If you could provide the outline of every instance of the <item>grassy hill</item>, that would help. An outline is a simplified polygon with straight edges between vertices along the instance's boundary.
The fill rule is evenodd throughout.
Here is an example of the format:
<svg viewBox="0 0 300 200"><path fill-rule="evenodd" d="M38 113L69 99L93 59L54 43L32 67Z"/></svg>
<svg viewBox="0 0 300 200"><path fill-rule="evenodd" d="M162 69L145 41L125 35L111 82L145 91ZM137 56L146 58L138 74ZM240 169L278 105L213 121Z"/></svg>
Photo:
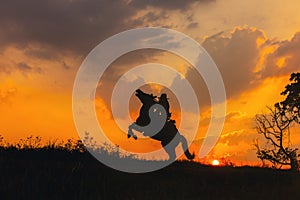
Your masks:
<svg viewBox="0 0 300 200"><path fill-rule="evenodd" d="M0 150L0 186L1 199L150 199L244 199L300 199L300 174L287 171L280 171L271 169L261 168L241 167L237 168L231 167L215 167L207 166L192 162L176 162L165 168L155 172L140 174L132 174L116 171L105 166L93 158L87 151L74 150L69 150L65 148L48 147L38 148L25 148L7 147Z"/></svg>
<svg viewBox="0 0 300 200"><path fill-rule="evenodd" d="M116 171L104 165L91 156L80 140L69 140L65 142L49 142L43 145L41 143L41 138L31 136L14 144L8 144L0 135L0 189L1 199L123 199L152 199L252 199L300 199L300 173L283 170L275 170L266 168L242 167L214 167L186 161L178 161L158 171L141 174L133 174ZM123 156L119 154L118 148L104 145L96 151L102 156L109 156L118 159L132 159L132 162L158 162L152 161L138 160L131 156Z"/></svg>

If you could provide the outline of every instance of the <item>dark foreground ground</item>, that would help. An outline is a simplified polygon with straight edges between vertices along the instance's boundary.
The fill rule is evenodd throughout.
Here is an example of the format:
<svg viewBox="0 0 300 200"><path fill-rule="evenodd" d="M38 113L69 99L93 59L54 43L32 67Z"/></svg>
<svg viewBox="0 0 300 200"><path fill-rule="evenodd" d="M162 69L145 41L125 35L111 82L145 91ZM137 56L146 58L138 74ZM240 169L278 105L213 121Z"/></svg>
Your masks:
<svg viewBox="0 0 300 200"><path fill-rule="evenodd" d="M267 169L244 167L240 168L226 167L211 167L189 162L177 162L159 171L143 174L131 174L119 172L104 166L87 153L70 152L62 151L47 151L19 150L17 151L2 151L0 154L0 199L152 199L242 199L293 199L297 200L300 199L300 174L287 171L276 171L271 169Z"/></svg>

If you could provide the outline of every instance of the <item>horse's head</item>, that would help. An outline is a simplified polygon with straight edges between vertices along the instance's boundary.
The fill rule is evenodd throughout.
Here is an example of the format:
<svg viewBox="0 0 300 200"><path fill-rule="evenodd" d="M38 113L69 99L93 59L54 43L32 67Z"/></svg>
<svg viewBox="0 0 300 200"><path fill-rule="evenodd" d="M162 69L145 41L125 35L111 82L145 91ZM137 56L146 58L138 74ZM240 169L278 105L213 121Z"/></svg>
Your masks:
<svg viewBox="0 0 300 200"><path fill-rule="evenodd" d="M142 90L138 89L137 91L136 89L136 94L135 94L143 104L147 105L151 105L155 103L155 98L158 96L153 96L153 94L150 94L152 95L143 92Z"/></svg>

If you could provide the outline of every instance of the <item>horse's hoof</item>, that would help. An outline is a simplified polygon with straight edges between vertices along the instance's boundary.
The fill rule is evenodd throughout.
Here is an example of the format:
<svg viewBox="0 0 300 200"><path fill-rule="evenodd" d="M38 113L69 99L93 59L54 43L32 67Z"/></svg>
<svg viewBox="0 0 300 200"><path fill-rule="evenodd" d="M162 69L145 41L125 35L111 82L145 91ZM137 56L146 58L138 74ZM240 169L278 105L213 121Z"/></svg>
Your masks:
<svg viewBox="0 0 300 200"><path fill-rule="evenodd" d="M136 141L137 140L137 136L135 135L133 135L133 137Z"/></svg>
<svg viewBox="0 0 300 200"><path fill-rule="evenodd" d="M126 136L129 138L132 136L129 134Z"/></svg>

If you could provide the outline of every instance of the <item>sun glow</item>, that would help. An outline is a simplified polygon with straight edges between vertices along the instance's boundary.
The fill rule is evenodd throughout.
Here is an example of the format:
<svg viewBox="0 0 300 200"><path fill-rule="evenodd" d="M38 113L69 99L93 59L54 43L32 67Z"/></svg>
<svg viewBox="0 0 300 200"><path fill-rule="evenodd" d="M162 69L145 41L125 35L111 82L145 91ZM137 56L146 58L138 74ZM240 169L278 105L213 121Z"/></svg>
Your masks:
<svg viewBox="0 0 300 200"><path fill-rule="evenodd" d="M212 163L213 166L219 166L220 164L218 160L213 160Z"/></svg>

